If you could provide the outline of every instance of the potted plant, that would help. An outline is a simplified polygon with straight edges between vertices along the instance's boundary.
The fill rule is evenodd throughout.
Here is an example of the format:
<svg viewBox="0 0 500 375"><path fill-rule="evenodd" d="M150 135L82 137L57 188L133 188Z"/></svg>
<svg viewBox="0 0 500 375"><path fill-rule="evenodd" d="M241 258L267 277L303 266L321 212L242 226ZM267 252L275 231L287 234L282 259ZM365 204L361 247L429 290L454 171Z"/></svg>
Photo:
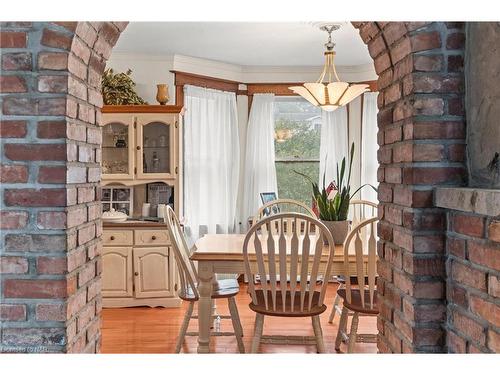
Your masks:
<svg viewBox="0 0 500 375"><path fill-rule="evenodd" d="M302 173L294 171L311 181L313 192L313 210L317 213L318 217L325 225L329 229L336 244L342 244L347 236L349 229L348 214L351 197L355 195L359 190L365 186L371 186L376 192L376 188L369 184L364 184L351 194L351 188L350 184L352 167L354 152L354 143L352 143L349 155L349 164L348 171L346 171L346 157L343 157L340 168L338 162L336 169L336 181L333 181L325 188L325 173L323 176L323 186L320 191L318 184L313 181L310 177Z"/></svg>

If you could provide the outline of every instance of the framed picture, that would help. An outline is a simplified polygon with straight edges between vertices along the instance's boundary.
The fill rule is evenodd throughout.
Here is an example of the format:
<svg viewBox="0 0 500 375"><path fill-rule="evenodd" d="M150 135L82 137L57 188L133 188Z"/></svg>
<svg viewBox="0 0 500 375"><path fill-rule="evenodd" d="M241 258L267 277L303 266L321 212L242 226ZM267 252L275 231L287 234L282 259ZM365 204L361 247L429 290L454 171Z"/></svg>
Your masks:
<svg viewBox="0 0 500 375"><path fill-rule="evenodd" d="M147 184L147 188L146 193L147 191L146 201L151 204L151 212L156 213L158 204L169 204L173 203L173 193L174 195L173 187L167 184L159 182L161 183L151 183Z"/></svg>
<svg viewBox="0 0 500 375"><path fill-rule="evenodd" d="M260 193L260 195L262 202L264 205L269 202L273 201L277 199L277 196L275 192L263 192L265 193ZM279 207L272 207L272 213L275 214L279 213ZM271 213L269 208L267 208L266 210L265 208L264 214L267 216Z"/></svg>

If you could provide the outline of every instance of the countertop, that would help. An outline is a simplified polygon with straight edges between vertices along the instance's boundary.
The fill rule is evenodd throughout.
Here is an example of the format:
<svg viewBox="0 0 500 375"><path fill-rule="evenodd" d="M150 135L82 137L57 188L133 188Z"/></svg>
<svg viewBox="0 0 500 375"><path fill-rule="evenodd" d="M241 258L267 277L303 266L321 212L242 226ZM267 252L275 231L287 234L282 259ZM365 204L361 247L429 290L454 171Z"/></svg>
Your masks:
<svg viewBox="0 0 500 375"><path fill-rule="evenodd" d="M103 222L103 227L106 228L152 228L150 227L159 228L166 228L167 224L163 222L146 221L140 220L127 220L127 221L116 223Z"/></svg>

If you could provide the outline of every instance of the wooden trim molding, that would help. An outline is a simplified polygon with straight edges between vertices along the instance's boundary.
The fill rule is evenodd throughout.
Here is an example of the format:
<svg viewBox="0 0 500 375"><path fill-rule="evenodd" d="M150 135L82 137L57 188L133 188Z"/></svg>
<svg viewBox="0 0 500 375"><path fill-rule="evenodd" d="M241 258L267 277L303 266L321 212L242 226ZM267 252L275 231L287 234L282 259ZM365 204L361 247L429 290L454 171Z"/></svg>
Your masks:
<svg viewBox="0 0 500 375"><path fill-rule="evenodd" d="M289 89L290 86L300 86L304 83L300 83L294 82L296 83L252 83L246 84L247 86L248 96L253 95L259 93L272 93L278 96L298 96L294 92ZM377 91L377 81L355 82L360 83L368 84L370 91L374 92Z"/></svg>
<svg viewBox="0 0 500 375"><path fill-rule="evenodd" d="M217 78L173 70L171 70L175 77L176 101L176 106L182 106L184 102L184 85L188 84L195 86L225 91L233 92L237 95L248 95L249 99L249 109L254 95L254 94L263 93L272 93L278 96L298 96L288 88L291 86L299 86L304 84L300 82L282 83L242 83L230 80ZM377 81L367 81L358 83L364 83L369 85L370 91L377 91ZM245 84L248 90L239 90L239 84Z"/></svg>
<svg viewBox="0 0 500 375"><path fill-rule="evenodd" d="M254 84L247 84L247 90L249 96L259 93L272 93L278 96L293 96L298 95L289 89L290 86L295 86L302 85L302 83L258 83Z"/></svg>
<svg viewBox="0 0 500 375"><path fill-rule="evenodd" d="M256 94L271 93L277 96L299 96L288 88L291 86L299 86L304 83L247 83L248 109L250 113L250 111L253 99L253 95ZM358 83L363 83L368 84L371 92L377 92L377 81L376 81L355 82Z"/></svg>
<svg viewBox="0 0 500 375"><path fill-rule="evenodd" d="M102 113L174 113L179 114L182 110L182 106L168 105L104 105L101 110Z"/></svg>
<svg viewBox="0 0 500 375"><path fill-rule="evenodd" d="M190 85L218 90L231 92L238 93L239 82L224 79L216 78L195 74L172 70L169 72L174 73L175 81L174 79L176 90L176 104L182 106L184 101L184 85L188 84Z"/></svg>

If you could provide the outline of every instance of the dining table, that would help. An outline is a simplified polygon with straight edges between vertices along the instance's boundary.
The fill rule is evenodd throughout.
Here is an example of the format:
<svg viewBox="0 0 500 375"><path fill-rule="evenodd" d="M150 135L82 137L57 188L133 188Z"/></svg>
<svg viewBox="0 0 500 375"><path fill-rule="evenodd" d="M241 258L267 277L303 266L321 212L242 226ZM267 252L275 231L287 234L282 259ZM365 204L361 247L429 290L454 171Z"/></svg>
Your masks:
<svg viewBox="0 0 500 375"><path fill-rule="evenodd" d="M198 276L199 280L198 287L199 296L198 307L198 313L199 331L197 353L210 353L210 330L212 325L213 309L213 303L211 298L212 292L217 286L215 274L244 274L244 268L243 245L246 234L206 234L197 241L191 256L191 260L198 262ZM343 247L336 244L333 258L332 271L331 275L345 275ZM356 275L356 255L348 254L349 274ZM328 262L329 256L329 251L328 246L324 246L324 256L321 257L321 263L324 267ZM250 245L248 249L250 264L253 259L252 254L253 250ZM363 259L364 265L364 272L366 272L368 259L366 255Z"/></svg>

